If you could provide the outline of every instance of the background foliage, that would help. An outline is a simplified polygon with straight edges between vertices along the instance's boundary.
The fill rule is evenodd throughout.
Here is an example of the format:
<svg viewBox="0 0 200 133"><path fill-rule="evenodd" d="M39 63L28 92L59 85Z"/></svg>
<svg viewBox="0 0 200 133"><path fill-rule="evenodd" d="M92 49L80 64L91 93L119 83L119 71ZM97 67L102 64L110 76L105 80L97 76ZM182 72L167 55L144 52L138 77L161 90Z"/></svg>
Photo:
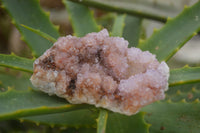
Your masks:
<svg viewBox="0 0 200 133"><path fill-rule="evenodd" d="M49 96L31 85L29 79L33 70L32 65L34 60L43 53L46 49L50 48L62 32L49 20L50 15L43 10L40 5L38 0L1 0L1 10L6 11L11 16L11 21L19 31L21 35L21 39L26 42L31 52L20 56L13 54L0 54L0 132L56 132L89 133L130 133L134 132L139 133L158 133L162 132L169 133L171 132L176 133L198 133L200 129L200 104L199 100L200 92L200 66L192 67L186 66L182 68L170 69L169 89L166 93L166 100L156 102L143 108L137 115L127 116L112 112L89 105L75 105L69 104L66 100L53 96ZM63 0L62 4L67 10L68 15L73 31L73 35L81 37L90 32L96 32L105 27L109 29L110 35L123 37L129 41L130 45L129 47L134 46L144 50L148 50L156 55L159 61L167 61L190 39L200 31L200 2L196 2L192 7L185 7L183 11L175 17L169 19L170 14L177 12L169 6L164 8L162 5L155 5L151 3L145 4L141 2L133 1L129 3L122 1L92 0ZM158 30L154 30L153 34L148 38L145 37L142 24L143 19L149 19L165 23L163 27ZM93 11L92 9L87 7L93 7ZM94 18L94 10L96 14Z"/></svg>

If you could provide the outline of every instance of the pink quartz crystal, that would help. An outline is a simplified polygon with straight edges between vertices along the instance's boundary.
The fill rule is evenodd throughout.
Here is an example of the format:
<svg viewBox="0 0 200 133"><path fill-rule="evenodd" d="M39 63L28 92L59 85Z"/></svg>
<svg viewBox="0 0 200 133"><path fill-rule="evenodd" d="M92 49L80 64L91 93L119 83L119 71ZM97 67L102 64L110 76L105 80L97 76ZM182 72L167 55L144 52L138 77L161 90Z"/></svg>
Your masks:
<svg viewBox="0 0 200 133"><path fill-rule="evenodd" d="M164 62L159 63L154 55L147 51L143 52L137 48L128 48L128 42L122 38L118 37L109 37L108 30L104 29L98 33L91 33L86 35L85 37L79 38L72 36L60 37L56 43L34 62L34 72L31 78L31 80L34 86L51 95L55 94L66 99L71 103L75 104L86 103L95 105L97 107L102 107L117 112L128 115L136 114L140 108L157 100L165 99L164 91L166 91L168 87L169 69L166 63Z"/></svg>

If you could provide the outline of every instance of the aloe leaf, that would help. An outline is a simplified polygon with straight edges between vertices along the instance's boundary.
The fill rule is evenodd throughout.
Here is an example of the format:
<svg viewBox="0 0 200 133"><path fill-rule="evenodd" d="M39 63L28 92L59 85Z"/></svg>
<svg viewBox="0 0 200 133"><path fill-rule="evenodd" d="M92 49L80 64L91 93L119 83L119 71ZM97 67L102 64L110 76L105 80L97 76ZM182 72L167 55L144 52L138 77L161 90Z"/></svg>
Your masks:
<svg viewBox="0 0 200 133"><path fill-rule="evenodd" d="M58 133L56 132L61 133L95 133L96 129L95 128L79 127L81 128L72 127L58 126L50 126L48 125L35 123L29 122L22 120L12 120L8 121L0 121L0 132L3 133L14 133L18 132L23 133Z"/></svg>
<svg viewBox="0 0 200 133"><path fill-rule="evenodd" d="M169 81L170 86L176 85L189 83L198 82L200 81L200 67L183 67L185 68L171 70L170 72L170 76Z"/></svg>
<svg viewBox="0 0 200 133"><path fill-rule="evenodd" d="M88 127L86 128L92 127L96 127L96 119L98 116L97 112L92 111L88 109L79 109L81 110L77 110L69 112L65 112L52 114L49 114L34 116L20 118L21 121L27 121L36 123L37 125L42 124L48 125L51 126L56 126L73 127L79 128L82 127Z"/></svg>
<svg viewBox="0 0 200 133"><path fill-rule="evenodd" d="M75 128L67 128L67 130L65 130L62 132L60 133L96 133L96 129L94 128L77 128L79 129Z"/></svg>
<svg viewBox="0 0 200 133"><path fill-rule="evenodd" d="M27 88L31 88L30 87L35 89L32 85L29 79L30 78L30 74L24 73L8 70L7 71L5 70L1 70L0 73L0 92L3 91L1 92L7 91L8 88L11 88L17 90L27 90Z"/></svg>
<svg viewBox="0 0 200 133"><path fill-rule="evenodd" d="M139 41L141 28L142 20L141 18L136 17L128 15L127 15L125 19L125 26L123 31L123 35L122 35L127 41L128 39L129 44L129 47L134 47L132 46L136 47L137 46Z"/></svg>
<svg viewBox="0 0 200 133"><path fill-rule="evenodd" d="M20 32L22 36L22 39L26 41L29 46L32 50L34 55L36 56L40 56L45 50L52 46L52 43L49 41L27 29L21 26L21 24L26 25L35 29L38 29L43 32L46 33L55 38L59 38L59 34L57 30L49 20L49 15L48 15L43 11L42 10L39 5L39 0L2 0L3 6L7 9L10 14L12 18L12 22L13 22Z"/></svg>
<svg viewBox="0 0 200 133"><path fill-rule="evenodd" d="M140 1L123 1L117 0L119 1L113 0L76 0L72 0L70 1L76 2L89 6L97 8L104 10L110 11L114 11L120 13L125 13L136 16L141 17L145 17L145 18L157 20L162 22L166 22L168 15L172 16L177 13L177 10L174 8L168 6L160 5L155 5L155 3L154 2Z"/></svg>
<svg viewBox="0 0 200 133"><path fill-rule="evenodd" d="M185 99L185 100L190 102L195 100L196 99L200 98L200 82L196 82L198 83L185 84L176 86L171 86L167 92L166 91L166 96L165 101L168 100L172 100L174 102L181 101L179 100Z"/></svg>
<svg viewBox="0 0 200 133"><path fill-rule="evenodd" d="M58 98L59 97L51 97L41 92L32 90L22 91L17 91L13 89L8 90L8 91L0 93L0 120L10 119L28 116L38 115L51 113L66 112L75 110L80 109L89 108L92 106L88 105L74 105L68 104L66 100Z"/></svg>
<svg viewBox="0 0 200 133"><path fill-rule="evenodd" d="M80 129L72 128L67 129L69 128L67 128L66 132L64 131L60 133L96 133L96 129L94 128L78 128Z"/></svg>
<svg viewBox="0 0 200 133"><path fill-rule="evenodd" d="M33 60L21 57L19 57L15 55L10 55L0 54L0 66L8 67L14 69L28 72L32 73L33 71Z"/></svg>
<svg viewBox="0 0 200 133"><path fill-rule="evenodd" d="M200 82L198 82L196 83L186 84L174 86L170 86L169 90L165 93L167 93L167 95L172 95L176 93L177 93L178 89L179 90L182 92L186 92L186 93L190 91L191 89L195 89L200 90Z"/></svg>
<svg viewBox="0 0 200 133"><path fill-rule="evenodd" d="M166 93L166 99L164 100L168 100L169 99L176 102L177 101L179 101L183 99L186 99L186 101L191 101L195 100L195 99L200 97L199 92L200 88L199 87L200 75L199 77L200 68L198 67L185 67L178 69L174 69L170 71L170 75L169 82L170 86L168 91Z"/></svg>
<svg viewBox="0 0 200 133"><path fill-rule="evenodd" d="M63 0L64 3L68 11L70 18L72 26L74 31L74 35L80 37L81 37L87 34L87 33L94 32L98 32L100 29L98 25L96 23L92 13L86 6L72 2L71 2L67 0Z"/></svg>
<svg viewBox="0 0 200 133"><path fill-rule="evenodd" d="M143 108L142 111L143 111L147 112L145 116L145 120L149 123L151 124L150 131L152 133L190 133L188 132L194 133L198 133L200 129L200 114L199 116L200 105L199 101L196 101L191 103L187 103L183 101L178 103L166 102L160 102L154 103Z"/></svg>
<svg viewBox="0 0 200 133"><path fill-rule="evenodd" d="M52 42L53 43L55 43L57 40L51 36L43 32L38 29L35 29L25 25L21 24L21 26L31 31L44 38Z"/></svg>
<svg viewBox="0 0 200 133"><path fill-rule="evenodd" d="M190 102L191 102L199 98L200 98L200 90L198 90L194 88L186 88L189 90L186 92L180 90L182 89L177 90L176 93L170 95L166 95L165 101L170 100L174 102L177 102L182 100L185 99L185 101ZM184 87L183 85L182 87Z"/></svg>
<svg viewBox="0 0 200 133"><path fill-rule="evenodd" d="M141 27L141 20L142 19L138 18L128 15L122 15L120 14L116 16L112 29L112 36L123 36L129 43L129 47L136 46L137 46L139 40Z"/></svg>
<svg viewBox="0 0 200 133"><path fill-rule="evenodd" d="M107 120L108 116L108 111L103 109L101 109L99 113L99 116L97 120L97 125L98 123L97 128L97 133L105 133L106 129Z"/></svg>
<svg viewBox="0 0 200 133"><path fill-rule="evenodd" d="M144 113L142 112L140 112L135 115L129 116L122 115L117 113L109 113L107 123L106 133L129 133L133 132L140 133L148 133L149 126L144 120Z"/></svg>
<svg viewBox="0 0 200 133"><path fill-rule="evenodd" d="M196 33L200 28L200 2L198 2L189 8L185 8L183 12L178 15L178 16L172 19L168 19L167 23L159 30L154 32L152 36L148 39L139 45L139 47L143 50L147 50L154 54L156 54L157 58L159 61L171 59L169 58L176 53L192 36L196 35Z"/></svg>
<svg viewBox="0 0 200 133"><path fill-rule="evenodd" d="M121 37L122 36L125 23L124 23L126 16L127 15L117 15L114 22L112 30L112 36L120 36Z"/></svg>

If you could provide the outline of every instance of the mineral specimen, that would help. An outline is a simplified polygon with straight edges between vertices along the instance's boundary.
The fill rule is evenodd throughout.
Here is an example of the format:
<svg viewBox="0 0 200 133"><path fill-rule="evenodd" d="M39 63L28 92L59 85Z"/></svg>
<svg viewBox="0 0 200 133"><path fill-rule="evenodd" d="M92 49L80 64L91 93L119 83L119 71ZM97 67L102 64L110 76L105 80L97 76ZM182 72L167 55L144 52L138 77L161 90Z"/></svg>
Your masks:
<svg viewBox="0 0 200 133"><path fill-rule="evenodd" d="M79 38L72 36L60 37L56 43L34 62L34 72L31 78L31 80L34 86L39 88L50 95L55 94L66 99L71 103L75 104L86 103L95 105L97 107L101 107L106 108L112 111L128 115L136 114L140 108L157 100L165 99L164 91L166 91L168 87L169 69L166 63L164 62L159 63L156 59L154 55L147 51L143 52L137 48L128 48L128 42L122 38L118 37L109 37L108 30L104 29L98 33L88 33L85 37Z"/></svg>

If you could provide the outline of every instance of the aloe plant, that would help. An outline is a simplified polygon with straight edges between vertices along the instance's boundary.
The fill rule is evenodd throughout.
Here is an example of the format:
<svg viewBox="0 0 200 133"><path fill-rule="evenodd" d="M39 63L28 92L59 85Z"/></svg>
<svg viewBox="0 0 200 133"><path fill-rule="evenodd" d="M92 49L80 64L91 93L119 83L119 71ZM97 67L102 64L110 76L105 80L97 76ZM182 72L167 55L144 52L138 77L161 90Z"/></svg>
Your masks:
<svg viewBox="0 0 200 133"><path fill-rule="evenodd" d="M41 9L38 0L2 0L2 8L6 9L12 18L12 22L20 32L23 39L32 51L33 59L17 56L14 54L8 55L0 53L0 121L5 122L8 120L19 120L23 123L24 122L36 123L38 125L45 125L48 127L57 127L55 132L59 132L66 131L70 132L91 133L95 132L100 133L148 133L163 132L186 133L190 132L194 133L198 133L200 129L200 114L199 116L200 104L199 100L200 94L200 67L191 67L187 66L179 69L172 69L170 72L169 89L166 93L166 100L159 101L145 107L135 115L127 116L112 112L86 104L76 105L69 104L66 100L53 96L48 96L32 86L29 79L33 70L32 64L35 59L43 53L46 49L50 48L59 36L58 30L49 20L49 15ZM63 0L63 3L66 7L75 36L81 37L88 33L98 31L103 27L98 25L89 6L119 13L115 16L111 32L109 33L113 36L119 36L123 37L129 41L131 46L135 46L144 50L148 50L156 55L159 61L167 61L190 39L200 31L200 2L195 3L192 7L185 7L180 14L173 18L167 19L167 13L160 13L161 8L152 9L152 5L145 4L146 9L135 6L131 7L125 3L121 2L124 6L119 6L119 2L111 1L89 0ZM148 38L139 42L142 29L141 23L143 19L152 19L158 21L166 22L162 28L156 31Z"/></svg>

